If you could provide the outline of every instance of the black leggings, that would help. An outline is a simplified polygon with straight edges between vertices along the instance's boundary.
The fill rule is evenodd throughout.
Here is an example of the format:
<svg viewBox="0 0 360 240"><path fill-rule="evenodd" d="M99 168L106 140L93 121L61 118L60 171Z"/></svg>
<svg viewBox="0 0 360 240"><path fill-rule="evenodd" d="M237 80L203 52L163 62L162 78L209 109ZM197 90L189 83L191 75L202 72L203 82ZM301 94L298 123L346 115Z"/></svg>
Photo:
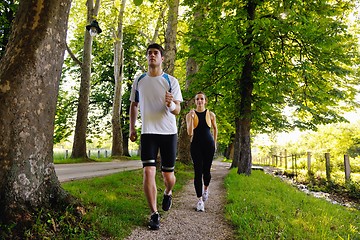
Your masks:
<svg viewBox="0 0 360 240"><path fill-rule="evenodd" d="M210 171L212 163L215 150L214 142L212 140L212 143L204 144L204 142L200 143L198 143L192 142L191 145L190 150L192 159L194 166L194 171L195 175L194 180L194 184L197 197L199 198L202 196L203 190L203 182L205 186L209 186L211 178L211 174Z"/></svg>

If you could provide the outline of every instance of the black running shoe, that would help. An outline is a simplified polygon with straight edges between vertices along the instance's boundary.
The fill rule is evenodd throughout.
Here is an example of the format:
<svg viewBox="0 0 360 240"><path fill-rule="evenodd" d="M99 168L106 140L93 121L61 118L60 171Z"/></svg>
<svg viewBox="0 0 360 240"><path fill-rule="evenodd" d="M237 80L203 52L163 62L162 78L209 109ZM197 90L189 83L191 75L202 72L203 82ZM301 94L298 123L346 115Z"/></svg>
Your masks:
<svg viewBox="0 0 360 240"><path fill-rule="evenodd" d="M164 194L162 204L162 208L164 211L168 211L171 207L172 203L172 195L168 195Z"/></svg>
<svg viewBox="0 0 360 240"><path fill-rule="evenodd" d="M160 216L158 212L156 212L152 214L150 218L149 225L148 223L148 228L152 230L158 230L160 226Z"/></svg>

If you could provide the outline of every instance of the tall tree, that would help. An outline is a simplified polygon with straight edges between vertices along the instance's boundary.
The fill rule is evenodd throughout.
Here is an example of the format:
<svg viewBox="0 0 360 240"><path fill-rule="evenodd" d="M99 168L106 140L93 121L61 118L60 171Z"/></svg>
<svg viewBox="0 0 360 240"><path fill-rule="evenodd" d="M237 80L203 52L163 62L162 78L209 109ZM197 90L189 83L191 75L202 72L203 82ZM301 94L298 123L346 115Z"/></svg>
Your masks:
<svg viewBox="0 0 360 240"><path fill-rule="evenodd" d="M240 77L236 79L237 83L236 86L237 94L240 98L238 107L240 116L235 116L236 132L235 149L236 149L234 157L234 162L239 162L238 167L238 173L244 173L248 175L251 173L252 158L251 155L251 139L250 135L251 123L251 116L252 93L254 86L254 80L253 76L255 68L254 65L254 29L253 22L255 19L255 10L257 6L257 0L249 0L245 6L246 12L246 20L248 24L246 28L243 42L245 55L244 58L244 65L243 65Z"/></svg>
<svg viewBox="0 0 360 240"><path fill-rule="evenodd" d="M188 135L186 123L186 119L185 117L193 99L194 94L190 93L189 99L185 99L184 103L182 105L183 110L180 114L180 124L178 146L178 155L177 157L180 162L187 163L191 163L190 144L190 138ZM195 43L193 43L197 41L196 35L196 31L192 33L192 38L189 43L189 56L186 63L186 78L185 89L184 93L189 92L189 88L194 80L194 76L198 71L198 65L195 59L192 55L195 55L196 50ZM200 4L196 6L197 10L193 12L193 23L198 26L195 27L200 27L201 23L201 20L204 16L204 9Z"/></svg>
<svg viewBox="0 0 360 240"><path fill-rule="evenodd" d="M303 129L314 128L317 124L334 122L344 120L341 116L344 101L350 107L354 105L356 78L354 68L359 60L356 38L348 31L346 17L353 6L353 1L344 0L335 2L323 0L315 2L294 1L290 2L274 1L241 0L230 2L207 1L209 11L207 17L203 19L203 27L197 29L203 43L198 45L197 59L201 59L197 80L191 87L207 86L221 96L223 110L217 115L219 120L230 115L233 119L232 125L236 129L234 143L234 166L239 167L238 173L251 174L251 132L259 131L264 132L297 128ZM291 110L290 115L284 110Z"/></svg>
<svg viewBox="0 0 360 240"><path fill-rule="evenodd" d="M165 71L171 75L174 75L175 64L176 54L176 42L177 32L178 18L179 4L179 0L167 0L168 6L168 14L167 25L165 37L165 50L164 71Z"/></svg>
<svg viewBox="0 0 360 240"><path fill-rule="evenodd" d="M5 53L0 63L0 192L0 223L14 223L18 227L33 221L37 215L32 214L38 209L42 208L57 209L67 205L68 196L61 187L54 169L53 158L53 144L54 120L60 75L64 57L66 33L71 0L51 0L45 1L33 0L21 1L13 24L12 31Z"/></svg>
<svg viewBox="0 0 360 240"><path fill-rule="evenodd" d="M87 158L86 147L86 136L87 126L89 107L90 83L91 73L91 60L92 44L93 38L90 34L89 31L85 30L84 42L83 57L81 64L81 80L79 94L79 98L77 112L76 125L74 135L73 147L72 149L71 158ZM100 0L95 0L95 5L93 0L87 0L86 4L87 8L87 21L89 24L95 19L98 14L100 6Z"/></svg>
<svg viewBox="0 0 360 240"><path fill-rule="evenodd" d="M118 23L117 32L115 33L114 54L114 70L115 88L113 101L112 124L113 133L112 138L112 156L119 156L123 155L123 139L122 134L120 117L121 107L122 90L123 72L124 59L123 38L123 29L124 13L126 2L126 0L122 0L118 17Z"/></svg>

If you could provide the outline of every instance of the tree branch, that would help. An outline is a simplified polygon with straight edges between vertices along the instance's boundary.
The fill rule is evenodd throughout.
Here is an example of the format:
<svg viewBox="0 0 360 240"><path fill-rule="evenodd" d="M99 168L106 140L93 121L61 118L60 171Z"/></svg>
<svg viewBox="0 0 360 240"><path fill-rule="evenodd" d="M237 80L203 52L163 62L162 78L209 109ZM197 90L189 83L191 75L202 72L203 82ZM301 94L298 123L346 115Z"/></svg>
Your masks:
<svg viewBox="0 0 360 240"><path fill-rule="evenodd" d="M78 60L69 47L67 43L66 44L66 48L69 54L75 63L77 63L81 68L82 66L82 62L79 60Z"/></svg>

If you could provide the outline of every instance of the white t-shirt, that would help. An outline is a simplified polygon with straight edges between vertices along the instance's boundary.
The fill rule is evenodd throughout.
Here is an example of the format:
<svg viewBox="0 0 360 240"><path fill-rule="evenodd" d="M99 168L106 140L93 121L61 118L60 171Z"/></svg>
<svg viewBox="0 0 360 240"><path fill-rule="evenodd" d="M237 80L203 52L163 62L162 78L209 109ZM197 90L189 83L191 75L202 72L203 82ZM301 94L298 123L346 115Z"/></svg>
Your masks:
<svg viewBox="0 0 360 240"><path fill-rule="evenodd" d="M133 83L130 97L130 101L139 103L142 123L142 134L161 134L165 135L178 133L177 132L176 116L170 112L165 103L165 93L171 88L171 93L173 94L174 100L182 102L183 100L180 87L177 79L170 75L168 75L168 81L163 75L152 77L147 74L144 76L136 77Z"/></svg>

